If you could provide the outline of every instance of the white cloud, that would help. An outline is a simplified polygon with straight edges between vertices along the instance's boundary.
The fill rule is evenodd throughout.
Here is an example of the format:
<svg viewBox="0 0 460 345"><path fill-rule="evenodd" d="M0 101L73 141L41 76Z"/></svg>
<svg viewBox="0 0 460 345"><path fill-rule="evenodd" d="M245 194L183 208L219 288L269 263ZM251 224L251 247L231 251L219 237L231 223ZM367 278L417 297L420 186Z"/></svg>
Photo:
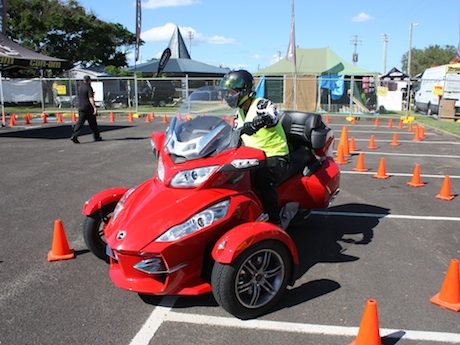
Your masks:
<svg viewBox="0 0 460 345"><path fill-rule="evenodd" d="M203 37L203 40L210 44L223 45L227 44L231 44L232 45L237 44L236 40L232 38L227 38L222 36L216 35L209 37Z"/></svg>
<svg viewBox="0 0 460 345"><path fill-rule="evenodd" d="M168 23L164 25L159 27L154 27L148 30L141 33L141 37L143 41L150 42L169 42L176 26L176 25L172 23Z"/></svg>
<svg viewBox="0 0 460 345"><path fill-rule="evenodd" d="M208 37L202 34L197 32L194 28L190 27L181 27L180 25L179 29L184 41L188 42L189 38L189 32L193 34L192 39L194 44L202 42L217 45L232 44L237 44L236 40L232 38L229 38L218 35ZM169 42L173 34L177 24L170 23L164 25L159 27L154 27L148 30L141 33L141 38L146 42Z"/></svg>
<svg viewBox="0 0 460 345"><path fill-rule="evenodd" d="M149 0L147 1L142 3L142 8L152 9L164 7L177 7L193 5L202 3L201 2L200 0Z"/></svg>
<svg viewBox="0 0 460 345"><path fill-rule="evenodd" d="M358 14L358 16L353 17L352 20L354 22L364 22L369 21L374 19L373 17L363 12L362 12Z"/></svg>

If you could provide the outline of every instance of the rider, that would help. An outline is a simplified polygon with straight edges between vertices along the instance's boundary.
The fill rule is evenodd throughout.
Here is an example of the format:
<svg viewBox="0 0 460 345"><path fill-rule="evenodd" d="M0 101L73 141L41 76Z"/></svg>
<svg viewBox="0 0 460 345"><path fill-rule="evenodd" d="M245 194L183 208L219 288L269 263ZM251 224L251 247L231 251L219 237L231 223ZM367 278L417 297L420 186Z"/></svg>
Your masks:
<svg viewBox="0 0 460 345"><path fill-rule="evenodd" d="M267 165L252 172L252 183L265 211L269 217L269 221L278 225L281 224L278 205L278 194L276 188L287 170L289 162L289 151L285 133L281 124L280 115L273 102L264 98L257 98L254 89L254 78L247 70L236 70L226 74L220 83L221 87L235 90L236 94L227 96L226 100L231 108L237 108L234 119L234 129L241 129L242 139L245 145L251 147L263 150L267 157Z"/></svg>

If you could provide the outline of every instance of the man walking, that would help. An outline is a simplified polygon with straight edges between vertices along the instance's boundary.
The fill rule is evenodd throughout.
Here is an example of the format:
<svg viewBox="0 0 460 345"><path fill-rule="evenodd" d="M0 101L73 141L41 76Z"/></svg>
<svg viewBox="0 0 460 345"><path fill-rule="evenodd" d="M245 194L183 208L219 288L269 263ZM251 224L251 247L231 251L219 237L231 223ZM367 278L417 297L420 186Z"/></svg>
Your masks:
<svg viewBox="0 0 460 345"><path fill-rule="evenodd" d="M73 130L72 135L70 139L76 144L80 143L78 140L78 136L82 129L85 122L87 120L93 135L94 141L101 141L100 133L98 127L96 118L97 114L97 111L94 99L94 92L91 86L91 77L88 75L84 75L83 82L78 88L77 94L79 103L79 117L77 122Z"/></svg>

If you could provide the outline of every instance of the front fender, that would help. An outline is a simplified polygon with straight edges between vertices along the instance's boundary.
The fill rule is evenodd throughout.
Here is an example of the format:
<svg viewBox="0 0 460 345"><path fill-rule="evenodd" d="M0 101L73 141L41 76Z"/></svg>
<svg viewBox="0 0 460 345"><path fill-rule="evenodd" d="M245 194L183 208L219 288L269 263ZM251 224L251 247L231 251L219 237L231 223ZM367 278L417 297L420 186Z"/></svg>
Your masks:
<svg viewBox="0 0 460 345"><path fill-rule="evenodd" d="M130 188L119 187L111 188L100 192L96 194L86 201L83 207L82 213L85 215L90 215L96 211L109 204L114 202L118 202L129 189Z"/></svg>
<svg viewBox="0 0 460 345"><path fill-rule="evenodd" d="M249 222L237 226L226 233L217 241L212 250L212 256L215 261L224 264L231 264L244 250L257 243L266 240L277 240L285 244L292 254L293 262L295 265L299 265L299 259L296 247L291 237L283 230L274 224L267 222Z"/></svg>

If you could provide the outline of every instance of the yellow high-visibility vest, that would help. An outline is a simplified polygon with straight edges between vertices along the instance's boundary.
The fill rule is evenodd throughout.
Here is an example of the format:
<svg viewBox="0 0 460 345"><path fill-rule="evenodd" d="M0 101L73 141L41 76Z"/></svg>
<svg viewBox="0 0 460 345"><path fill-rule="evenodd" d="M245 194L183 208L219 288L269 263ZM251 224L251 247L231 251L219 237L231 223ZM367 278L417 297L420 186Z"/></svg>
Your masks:
<svg viewBox="0 0 460 345"><path fill-rule="evenodd" d="M280 120L275 126L270 128L261 128L254 134L250 136L245 134L241 136L245 145L249 147L257 148L265 151L267 157L280 156L284 156L288 154L289 150L285 133ZM250 122L257 116L256 105L260 98L257 98L253 100L246 116L245 115L243 109L239 108L238 110L238 114L243 123L246 122Z"/></svg>

